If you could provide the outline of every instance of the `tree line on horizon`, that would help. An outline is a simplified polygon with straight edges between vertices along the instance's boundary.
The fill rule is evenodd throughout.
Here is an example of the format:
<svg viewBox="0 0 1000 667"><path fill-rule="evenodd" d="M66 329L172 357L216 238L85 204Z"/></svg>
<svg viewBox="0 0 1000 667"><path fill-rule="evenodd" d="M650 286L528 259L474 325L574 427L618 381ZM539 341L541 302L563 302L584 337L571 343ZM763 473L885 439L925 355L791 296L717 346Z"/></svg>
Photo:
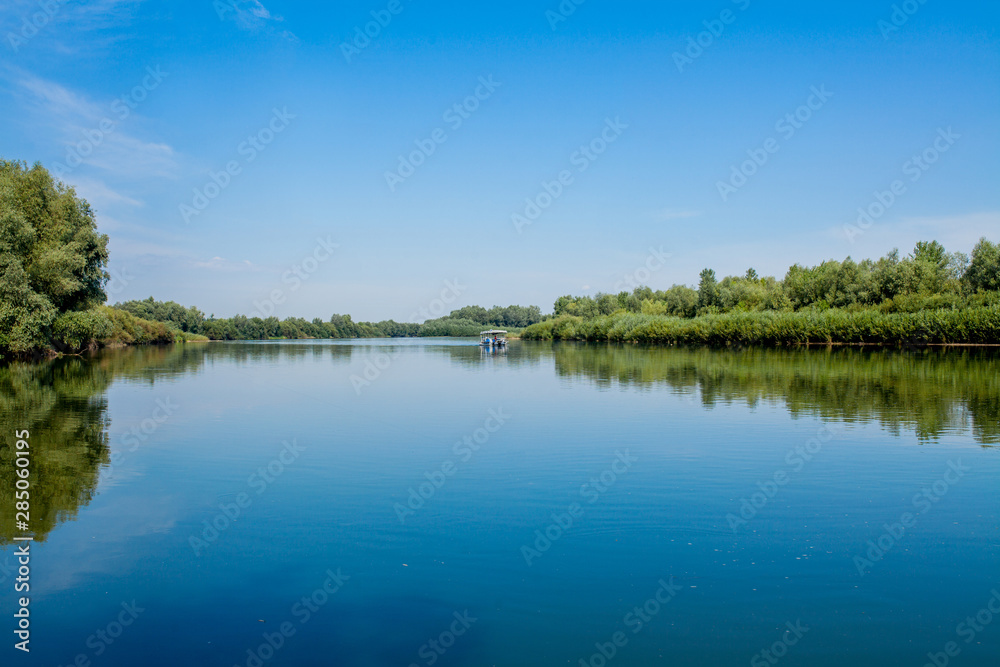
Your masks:
<svg viewBox="0 0 1000 667"><path fill-rule="evenodd" d="M875 308L885 312L904 312L995 303L1000 286L1000 244L981 238L968 256L960 252L949 253L938 241L918 242L910 254L902 258L897 248L878 260L865 259L857 263L850 256L841 261L831 259L811 268L794 263L781 280L772 276L760 277L752 267L743 276L727 276L719 280L714 270L707 268L701 271L697 287L676 284L664 291L642 286L615 294L599 293L594 296L561 296L555 301L553 316L576 316L586 319L623 312L691 318L732 312L792 311L837 309L854 310Z"/></svg>
<svg viewBox="0 0 1000 667"><path fill-rule="evenodd" d="M483 328L497 326L517 330L541 321L543 317L539 306L495 306L489 309L479 306L468 306L452 311L449 315L419 323L398 322L391 320L376 322L355 322L350 315L334 314L329 320L289 317L282 320L274 316L264 318L239 315L228 318L207 317L196 307L185 307L173 301L162 302L150 297L144 300L133 300L111 306L141 319L163 323L180 332L194 336L203 336L212 340L252 340L318 338L324 339L434 336L477 336Z"/></svg>

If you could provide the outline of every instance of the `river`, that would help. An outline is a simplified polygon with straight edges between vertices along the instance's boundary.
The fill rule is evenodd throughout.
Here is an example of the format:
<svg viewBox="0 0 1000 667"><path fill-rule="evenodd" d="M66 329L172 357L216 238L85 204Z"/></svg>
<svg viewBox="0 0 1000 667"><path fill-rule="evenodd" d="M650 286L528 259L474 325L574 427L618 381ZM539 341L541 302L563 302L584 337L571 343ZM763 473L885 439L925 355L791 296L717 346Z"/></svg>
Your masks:
<svg viewBox="0 0 1000 667"><path fill-rule="evenodd" d="M1000 351L983 349L886 351L849 349L723 350L513 342L507 352L491 353L462 338L216 343L110 350L95 356L1 366L0 579L5 665L398 665L855 665L997 665L1000 655L1000 570ZM31 654L14 651L16 550L14 431L31 432Z"/></svg>

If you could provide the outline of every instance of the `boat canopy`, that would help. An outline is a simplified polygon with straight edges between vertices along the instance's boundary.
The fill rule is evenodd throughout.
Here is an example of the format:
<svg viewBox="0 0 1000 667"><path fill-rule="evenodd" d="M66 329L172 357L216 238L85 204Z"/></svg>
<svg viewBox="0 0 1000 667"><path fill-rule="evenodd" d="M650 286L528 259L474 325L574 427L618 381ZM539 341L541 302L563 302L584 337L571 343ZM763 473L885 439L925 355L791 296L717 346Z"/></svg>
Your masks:
<svg viewBox="0 0 1000 667"><path fill-rule="evenodd" d="M480 335L482 336L486 335L501 334L505 334L508 332L505 330L498 330L490 329L492 330L482 331Z"/></svg>

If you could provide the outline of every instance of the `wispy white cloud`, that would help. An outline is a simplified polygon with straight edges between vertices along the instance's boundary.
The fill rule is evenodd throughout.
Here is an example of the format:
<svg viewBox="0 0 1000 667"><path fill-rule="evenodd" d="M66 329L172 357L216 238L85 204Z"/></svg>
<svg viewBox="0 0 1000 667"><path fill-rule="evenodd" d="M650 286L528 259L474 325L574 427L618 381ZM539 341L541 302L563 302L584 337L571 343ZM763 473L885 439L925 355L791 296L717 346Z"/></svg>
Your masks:
<svg viewBox="0 0 1000 667"><path fill-rule="evenodd" d="M66 3L65 21L71 24L75 30L91 32L115 29L132 21L143 0L88 0L90 1L77 4Z"/></svg>
<svg viewBox="0 0 1000 667"><path fill-rule="evenodd" d="M100 106L87 100L81 96L53 82L22 73L17 78L17 82L27 92L33 95L36 107L45 111L52 116L67 119L76 117L93 118L99 118L101 114Z"/></svg>
<svg viewBox="0 0 1000 667"><path fill-rule="evenodd" d="M223 20L232 20L241 28L251 30L272 29L280 36L293 41L297 41L297 37L286 29L275 29L274 24L285 22L283 17L274 15L258 0L216 0L214 5L219 18Z"/></svg>
<svg viewBox="0 0 1000 667"><path fill-rule="evenodd" d="M116 204L123 204L136 207L144 206L142 202L114 190L101 181L88 178L74 178L71 182L78 195L85 199L96 209L100 209L107 205Z"/></svg>
<svg viewBox="0 0 1000 667"><path fill-rule="evenodd" d="M4 10L0 16L0 30L11 47L20 50L36 40L44 42L44 49L39 45L39 50L66 55L84 51L93 52L96 48L113 44L127 37L119 28L132 22L143 0L90 0L86 2L72 2L68 0L4 0Z"/></svg>
<svg viewBox="0 0 1000 667"><path fill-rule="evenodd" d="M62 178L83 164L120 176L131 178L174 177L177 167L174 151L168 144L143 138L134 133L142 124L142 119L132 108L136 103L126 104L120 100L109 101L106 105L99 104L59 84L13 68L5 68L0 75L12 82L12 91L30 119L29 130L37 130L40 136L59 145L60 158L54 162L54 171ZM137 82L154 81L145 71L137 72Z"/></svg>

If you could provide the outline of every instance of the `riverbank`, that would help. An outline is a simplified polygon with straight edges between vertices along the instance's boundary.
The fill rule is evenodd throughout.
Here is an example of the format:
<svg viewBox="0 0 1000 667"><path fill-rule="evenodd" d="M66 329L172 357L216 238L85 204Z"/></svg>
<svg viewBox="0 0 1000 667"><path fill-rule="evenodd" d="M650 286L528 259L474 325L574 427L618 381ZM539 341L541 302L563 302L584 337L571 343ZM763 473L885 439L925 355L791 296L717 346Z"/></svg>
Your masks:
<svg viewBox="0 0 1000 667"><path fill-rule="evenodd" d="M1000 306L954 310L948 309L920 311L912 313L885 313L874 310L849 311L836 309L789 312L736 312L698 316L693 318L620 312L588 319L577 316L564 315L527 327L521 335L525 340L566 340L721 346L737 345L770 346L824 344L902 346L941 344L1000 344Z"/></svg>
<svg viewBox="0 0 1000 667"><path fill-rule="evenodd" d="M24 351L8 352L6 356L19 359L53 358L63 355L75 355L107 348L120 348L147 345L168 345L178 342L208 341L207 337L180 331L161 322L147 320L108 306L100 306L89 310L68 312L56 318L51 327L49 344Z"/></svg>

